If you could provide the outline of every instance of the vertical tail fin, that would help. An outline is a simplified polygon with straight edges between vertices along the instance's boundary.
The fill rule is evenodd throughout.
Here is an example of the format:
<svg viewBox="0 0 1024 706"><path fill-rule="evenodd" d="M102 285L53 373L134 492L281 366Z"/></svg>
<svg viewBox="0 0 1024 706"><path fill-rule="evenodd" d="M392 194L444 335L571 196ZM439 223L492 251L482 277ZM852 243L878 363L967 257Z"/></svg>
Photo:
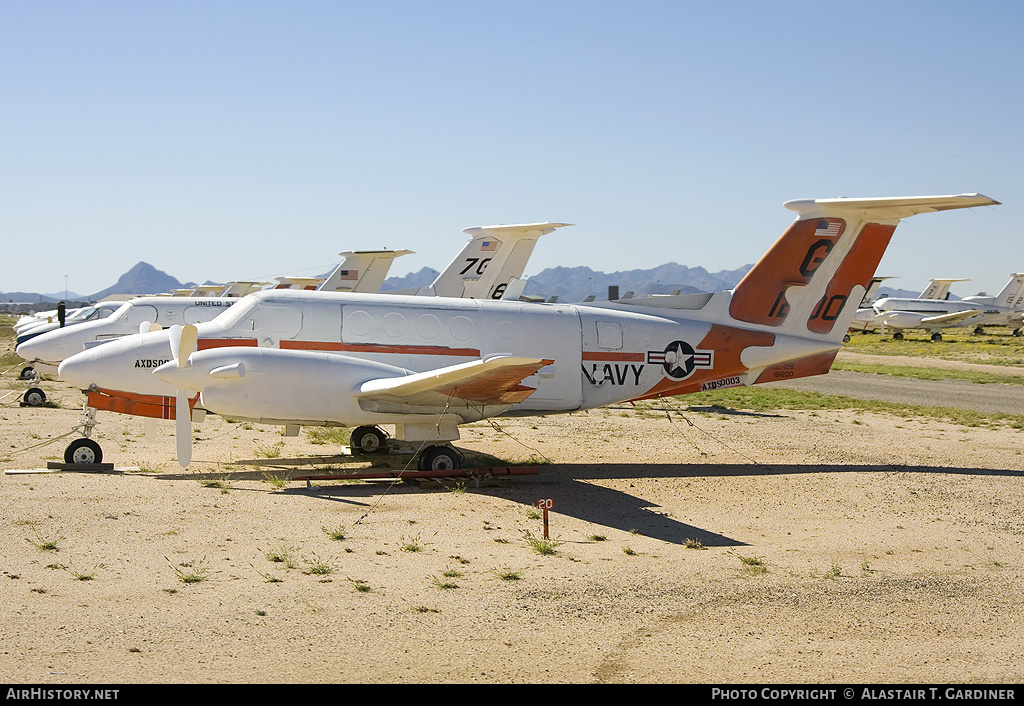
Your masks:
<svg viewBox="0 0 1024 706"><path fill-rule="evenodd" d="M867 289L896 227L901 219L920 213L998 204L993 199L977 194L895 198L797 200L785 203L786 207L798 213L798 218L734 289L729 309L731 316L738 321L771 327L785 333L801 336L818 336L838 341L845 334L856 307Z"/></svg>
<svg viewBox="0 0 1024 706"><path fill-rule="evenodd" d="M1015 273L1010 275L1011 279L995 299L994 303L1000 306L1004 306L1014 310L1020 311L1024 310L1024 273Z"/></svg>
<svg viewBox="0 0 1024 706"><path fill-rule="evenodd" d="M488 226L466 228L463 232L471 236L470 240L459 254L435 280L430 287L435 296L482 299L486 298L501 299L507 286L513 278L520 279L530 258L538 238L570 223L546 223Z"/></svg>
<svg viewBox="0 0 1024 706"><path fill-rule="evenodd" d="M951 284L955 282L970 281L969 279L961 278L935 278L930 280L928 285L918 298L920 299L941 300L948 299L949 291Z"/></svg>
<svg viewBox="0 0 1024 706"><path fill-rule="evenodd" d="M380 251L350 251L339 253L346 259L316 288L322 291L337 292L335 291L374 293L379 292L394 259L412 252L408 250L384 250Z"/></svg>

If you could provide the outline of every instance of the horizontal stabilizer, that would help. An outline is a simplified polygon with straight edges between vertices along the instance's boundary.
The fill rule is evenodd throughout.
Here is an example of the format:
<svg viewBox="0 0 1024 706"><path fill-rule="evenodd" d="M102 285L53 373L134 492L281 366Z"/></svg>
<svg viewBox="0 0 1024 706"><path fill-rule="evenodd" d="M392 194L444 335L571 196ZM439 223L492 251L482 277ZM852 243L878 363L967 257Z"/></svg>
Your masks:
<svg viewBox="0 0 1024 706"><path fill-rule="evenodd" d="M872 221L895 221L922 213L1000 204L1001 203L979 193L942 196L902 197L811 199L794 200L784 203L785 207L798 213L805 218L817 217L825 212L832 214L843 212L855 213L870 212Z"/></svg>

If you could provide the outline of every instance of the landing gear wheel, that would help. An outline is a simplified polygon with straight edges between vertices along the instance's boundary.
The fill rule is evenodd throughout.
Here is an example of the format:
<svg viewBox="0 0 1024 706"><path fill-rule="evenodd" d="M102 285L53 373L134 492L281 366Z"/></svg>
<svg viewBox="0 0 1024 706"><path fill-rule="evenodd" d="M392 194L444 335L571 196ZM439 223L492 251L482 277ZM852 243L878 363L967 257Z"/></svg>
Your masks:
<svg viewBox="0 0 1024 706"><path fill-rule="evenodd" d="M432 446L424 450L421 454L418 461L418 469L424 471L458 471L461 466L461 456L455 449L444 446Z"/></svg>
<svg viewBox="0 0 1024 706"><path fill-rule="evenodd" d="M78 465L95 464L101 463L102 459L102 450L98 443L89 438L80 438L70 443L65 451L64 458L66 463Z"/></svg>
<svg viewBox="0 0 1024 706"><path fill-rule="evenodd" d="M974 329L973 334L976 335L982 335L985 333L984 332L983 328L979 326Z"/></svg>
<svg viewBox="0 0 1024 706"><path fill-rule="evenodd" d="M374 426L362 426L355 429L350 436L350 448L354 454L359 454L380 453L386 449L387 436L383 431Z"/></svg>
<svg viewBox="0 0 1024 706"><path fill-rule="evenodd" d="M44 391L38 388L31 388L23 395L23 405L33 407L41 406L46 400L46 396Z"/></svg>
<svg viewBox="0 0 1024 706"><path fill-rule="evenodd" d="M848 342L850 341L850 337L849 334L845 334L843 338L843 342Z"/></svg>
<svg viewBox="0 0 1024 706"><path fill-rule="evenodd" d="M21 380L28 380L33 378L35 373L33 366L27 366L21 370L20 377Z"/></svg>
<svg viewBox="0 0 1024 706"><path fill-rule="evenodd" d="M1021 328L1018 328L1013 330L1012 335L1015 337L1021 337L1024 332Z"/></svg>
<svg viewBox="0 0 1024 706"><path fill-rule="evenodd" d="M902 332L894 332L892 336L893 340L903 340L904 336Z"/></svg>
<svg viewBox="0 0 1024 706"><path fill-rule="evenodd" d="M937 332L931 335L931 340L934 342L941 342L942 340L942 334Z"/></svg>

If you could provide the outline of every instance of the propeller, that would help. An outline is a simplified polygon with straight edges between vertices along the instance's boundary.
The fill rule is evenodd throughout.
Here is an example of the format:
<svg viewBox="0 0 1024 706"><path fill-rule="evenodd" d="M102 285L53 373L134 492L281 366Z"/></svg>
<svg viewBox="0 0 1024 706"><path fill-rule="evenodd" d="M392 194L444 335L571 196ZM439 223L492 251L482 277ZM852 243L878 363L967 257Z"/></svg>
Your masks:
<svg viewBox="0 0 1024 706"><path fill-rule="evenodd" d="M144 428L146 441L151 443L155 440L157 433L157 419L153 417L146 417L144 420ZM163 330L161 326L154 322L144 321L140 323L139 334Z"/></svg>
<svg viewBox="0 0 1024 706"><path fill-rule="evenodd" d="M184 468L190 464L192 450L191 427L191 412L189 406L188 390L181 388L177 388L175 408L177 457L180 466ZM169 331L171 351L178 369L188 366L188 357L197 350L198 334L197 328L191 324L183 326L178 325L172 326Z"/></svg>

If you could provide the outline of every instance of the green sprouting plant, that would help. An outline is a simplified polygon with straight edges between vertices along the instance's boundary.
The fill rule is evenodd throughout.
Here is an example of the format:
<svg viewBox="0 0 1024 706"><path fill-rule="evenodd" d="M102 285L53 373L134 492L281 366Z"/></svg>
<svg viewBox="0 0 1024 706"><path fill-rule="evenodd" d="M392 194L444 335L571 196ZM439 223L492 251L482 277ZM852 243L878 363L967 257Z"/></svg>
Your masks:
<svg viewBox="0 0 1024 706"><path fill-rule="evenodd" d="M49 537L38 537L34 539L26 539L38 549L44 551L58 551L58 541L63 538L59 536L53 536Z"/></svg>
<svg viewBox="0 0 1024 706"><path fill-rule="evenodd" d="M265 446L257 443L257 456L264 458L276 458L280 457L283 445L283 442L279 442L272 446Z"/></svg>
<svg viewBox="0 0 1024 706"><path fill-rule="evenodd" d="M502 580L519 580L522 574L518 571L504 568L495 570L495 575Z"/></svg>
<svg viewBox="0 0 1024 706"><path fill-rule="evenodd" d="M322 560L314 553L313 558L309 566L309 573L316 575L327 575L332 573L333 569L331 566Z"/></svg>
<svg viewBox="0 0 1024 706"><path fill-rule="evenodd" d="M207 580L213 572L206 563L206 558L198 561L193 561L183 562L176 566L171 565L180 582L187 584L198 583Z"/></svg>
<svg viewBox="0 0 1024 706"><path fill-rule="evenodd" d="M435 577L434 582L435 587L445 590L458 588L458 585L453 581L444 581L440 579Z"/></svg>
<svg viewBox="0 0 1024 706"><path fill-rule="evenodd" d="M553 540L542 538L537 538L527 534L527 542L532 549L539 554L544 555L551 555L555 553L560 543Z"/></svg>
<svg viewBox="0 0 1024 706"><path fill-rule="evenodd" d="M402 551L413 552L413 553L422 551L424 547L420 541L419 536L408 538L403 536L400 546Z"/></svg>
<svg viewBox="0 0 1024 706"><path fill-rule="evenodd" d="M344 526L340 526L333 529L322 528L326 535L333 540L340 541L345 539L347 530Z"/></svg>
<svg viewBox="0 0 1024 706"><path fill-rule="evenodd" d="M353 585L353 589L357 592L367 593L372 591L372 589L368 583L362 580L353 579L349 579Z"/></svg>
<svg viewBox="0 0 1024 706"><path fill-rule="evenodd" d="M287 568L294 568L295 566L294 558L290 548L282 544L280 548L276 550L271 550L267 552L266 557L268 561L282 564Z"/></svg>
<svg viewBox="0 0 1024 706"><path fill-rule="evenodd" d="M751 573L758 574L762 574L767 572L767 568L763 559L759 557L749 556L737 555L746 570Z"/></svg>

